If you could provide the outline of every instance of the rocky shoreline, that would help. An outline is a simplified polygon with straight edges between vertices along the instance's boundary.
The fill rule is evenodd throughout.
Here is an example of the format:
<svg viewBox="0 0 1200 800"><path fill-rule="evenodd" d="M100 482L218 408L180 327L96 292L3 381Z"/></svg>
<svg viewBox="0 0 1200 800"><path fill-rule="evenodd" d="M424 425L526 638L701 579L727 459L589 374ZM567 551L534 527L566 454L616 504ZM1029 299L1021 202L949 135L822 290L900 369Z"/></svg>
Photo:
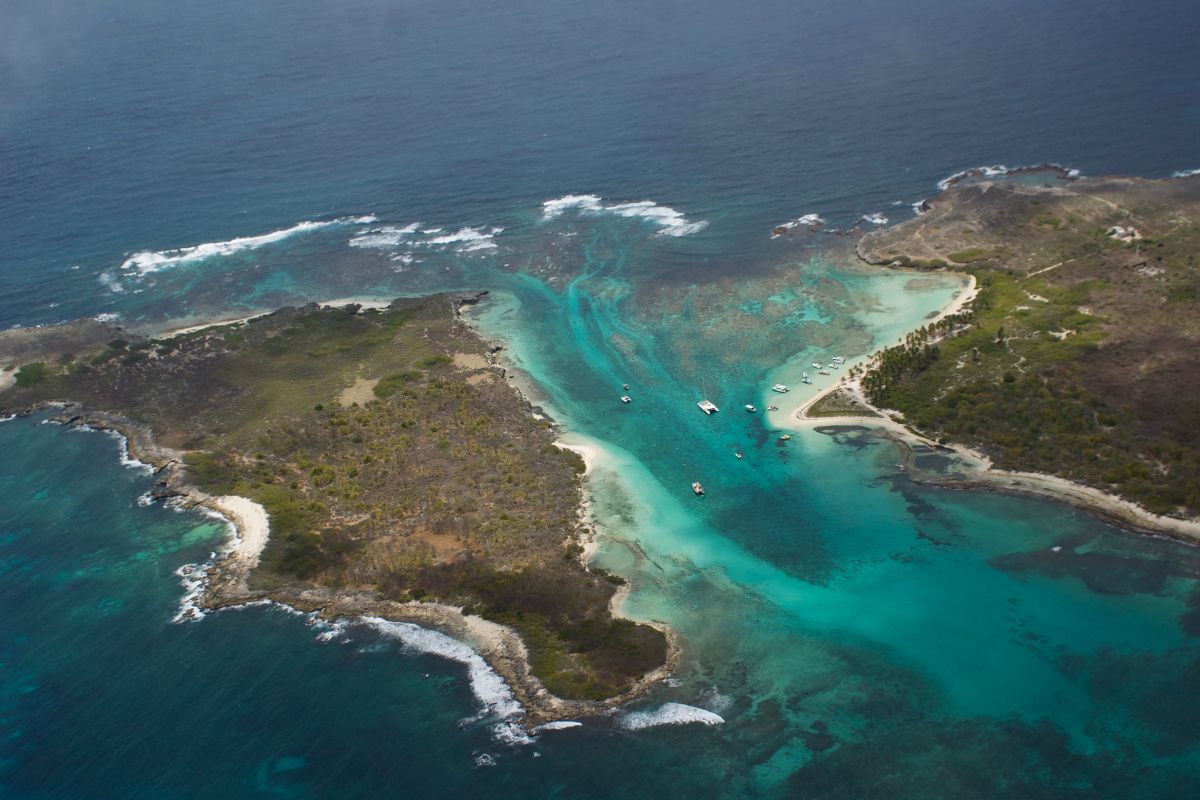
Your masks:
<svg viewBox="0 0 1200 800"><path fill-rule="evenodd" d="M251 588L249 578L266 538L265 511L244 498L211 496L191 484L184 462L184 452L160 445L150 427L129 418L70 402L43 402L14 412L20 417L50 411L49 420L65 426L83 426L122 435L129 458L146 465L155 480L149 495L158 502L170 501L183 509L203 509L229 520L234 530L232 543L207 564L196 568L187 576L195 588L187 606L202 612L269 601L328 621L372 617L434 629L470 646L502 677L525 712L518 722L527 728L552 721L605 714L644 695L654 685L670 675L679 663L680 645L676 634L662 625L652 624L666 639L666 662L638 679L626 692L603 700L587 701L566 700L551 694L534 674L526 646L516 630L463 612L461 608L435 602L388 600L372 592L331 589L315 585L286 585L269 589ZM254 505L263 519L256 549L247 553L242 546L249 537L247 520L230 505L234 501ZM460 318L463 308L477 304L487 292L453 298L454 317ZM595 535L586 514L588 501L585 494L579 511L581 539ZM502 346L493 344L487 349L490 364L506 373L497 356ZM508 380L504 382L528 403L530 414L546 416ZM185 609L178 618L185 621L189 616Z"/></svg>

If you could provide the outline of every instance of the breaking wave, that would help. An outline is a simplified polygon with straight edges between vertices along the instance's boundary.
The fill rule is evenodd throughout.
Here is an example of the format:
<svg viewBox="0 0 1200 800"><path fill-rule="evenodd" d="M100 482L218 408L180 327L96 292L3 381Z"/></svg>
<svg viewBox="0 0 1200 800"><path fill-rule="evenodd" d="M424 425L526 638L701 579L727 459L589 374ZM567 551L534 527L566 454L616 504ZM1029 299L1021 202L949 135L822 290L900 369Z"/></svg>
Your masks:
<svg viewBox="0 0 1200 800"><path fill-rule="evenodd" d="M542 204L543 220L550 220L558 217L569 211L575 211L582 214L612 214L624 217L640 219L660 227L660 234L679 237L694 233L706 227L707 221L688 221L685 215L670 207L661 205L649 200L605 205L601 197L589 194L574 194L546 201Z"/></svg>
<svg viewBox="0 0 1200 800"><path fill-rule="evenodd" d="M679 725L695 723L711 726L723 724L724 718L713 712L693 706L669 701L656 709L630 712L621 716L618 720L618 726L627 730L638 730L665 725Z"/></svg>
<svg viewBox="0 0 1200 800"><path fill-rule="evenodd" d="M403 227L386 226L369 230L350 239L349 245L353 247L366 248L386 248L396 246L416 233L420 223L413 223Z"/></svg>
<svg viewBox="0 0 1200 800"><path fill-rule="evenodd" d="M1175 171L1172 175L1173 178L1182 178L1200 175L1200 168L1195 169Z"/></svg>
<svg viewBox="0 0 1200 800"><path fill-rule="evenodd" d="M444 245L451 244L458 245L455 249L460 252L469 252L497 247L493 238L504 230L502 228L494 227L487 229L480 227L464 227L453 233L447 234L426 240L421 244L430 245Z"/></svg>
<svg viewBox="0 0 1200 800"><path fill-rule="evenodd" d="M134 272L143 275L185 263L195 262L218 256L227 256L243 251L256 249L294 236L334 226L369 224L377 220L373 215L357 217L347 217L324 221L303 221L291 227L255 236L240 237L224 241L205 243L166 250L137 252L127 257L119 268L126 272Z"/></svg>
<svg viewBox="0 0 1200 800"><path fill-rule="evenodd" d="M495 237L504 231L499 227L464 227L452 233L445 233L443 228L421 229L419 221L402 227L384 226L366 231L350 239L349 246L365 248L387 249L403 245L415 247L439 247L452 245L454 251L462 253L486 250L496 248Z"/></svg>
<svg viewBox="0 0 1200 800"><path fill-rule="evenodd" d="M937 184L938 191L944 191L962 180L974 177L993 177L1038 172L1057 172L1061 177L1072 179L1080 177L1081 173L1078 169L1069 167L1053 162L1046 162L1041 164L1012 167L1001 165L981 166L961 171L940 180Z"/></svg>
<svg viewBox="0 0 1200 800"><path fill-rule="evenodd" d="M384 635L398 640L408 649L414 652L433 655L461 663L467 667L469 682L473 693L483 706L483 714L498 720L492 732L498 740L513 744L527 743L531 740L515 722L526 713L501 676L487 664L485 660L468 646L445 634L409 623L391 621L378 617L361 617L362 622Z"/></svg>

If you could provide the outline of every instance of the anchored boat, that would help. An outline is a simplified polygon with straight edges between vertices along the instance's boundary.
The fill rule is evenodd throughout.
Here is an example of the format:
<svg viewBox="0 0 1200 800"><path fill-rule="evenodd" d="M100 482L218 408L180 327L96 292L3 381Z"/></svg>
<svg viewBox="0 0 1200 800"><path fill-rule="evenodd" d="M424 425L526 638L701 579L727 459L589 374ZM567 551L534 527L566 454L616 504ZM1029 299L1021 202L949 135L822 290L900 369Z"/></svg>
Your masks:
<svg viewBox="0 0 1200 800"><path fill-rule="evenodd" d="M698 496L703 496L705 492L703 487L700 482L696 481L692 483L692 489L694 493Z"/></svg>
<svg viewBox="0 0 1200 800"><path fill-rule="evenodd" d="M709 400L705 399L697 403L697 406L706 414L711 414L719 411L719 408Z"/></svg>
<svg viewBox="0 0 1200 800"><path fill-rule="evenodd" d="M631 402L631 397L630 397L626 395L622 395L620 399L622 403L623 403L627 404Z"/></svg>
<svg viewBox="0 0 1200 800"><path fill-rule="evenodd" d="M745 410L752 413L756 411L756 407L754 405L750 404L746 404L745 406Z"/></svg>
<svg viewBox="0 0 1200 800"><path fill-rule="evenodd" d="M781 384L775 384L772 388L772 390L778 393L786 393L790 390L788 386Z"/></svg>

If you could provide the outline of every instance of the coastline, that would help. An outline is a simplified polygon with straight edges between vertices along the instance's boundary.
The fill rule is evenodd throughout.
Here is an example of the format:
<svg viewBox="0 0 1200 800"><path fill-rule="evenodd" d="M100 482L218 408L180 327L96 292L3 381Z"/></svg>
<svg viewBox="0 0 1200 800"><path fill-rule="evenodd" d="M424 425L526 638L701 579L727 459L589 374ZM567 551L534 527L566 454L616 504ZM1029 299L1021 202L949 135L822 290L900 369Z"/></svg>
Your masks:
<svg viewBox="0 0 1200 800"><path fill-rule="evenodd" d="M1200 546L1200 520L1190 520L1156 514L1125 498L1063 477L1044 473L996 469L986 455L960 443L942 444L894 417L895 412L879 408L870 403L862 393L860 379L843 379L819 392L788 414L788 426L796 430L810 429L822 426L857 426L883 429L893 434L906 446L912 443L953 452L963 457L976 476L967 479L940 477L926 472L914 477L916 482L962 489L984 489L1045 498L1071 505L1108 523L1147 535L1165 536L1189 544ZM858 403L875 415L815 417L807 415L813 405L838 390L846 392ZM959 273L970 279L967 287L955 296L939 314L924 324L935 323L964 309L978 295L978 285L974 276ZM876 350L864 357L863 362L868 362L882 350Z"/></svg>
<svg viewBox="0 0 1200 800"><path fill-rule="evenodd" d="M165 322L162 327L148 329L147 333L154 338L165 338L199 332L210 328L245 323L273 313L278 309L260 311L241 316L212 319L199 319L195 320L181 319ZM367 297L345 297L314 301L318 306L343 306L355 304L367 309L386 309L391 302Z"/></svg>
<svg viewBox="0 0 1200 800"><path fill-rule="evenodd" d="M269 517L260 504L236 495L212 496L187 483L181 452L158 445L148 427L119 415L89 410L78 404L53 404L22 410L19 417L53 409L52 422L114 433L122 437L128 463L145 465L156 479L151 494L156 501L174 499L184 510L203 509L227 521L231 538L209 563L181 567L180 574L192 588L182 599L182 609L174 621L182 622L203 617L208 612L262 603L278 605L326 622L363 621L374 616L392 622L410 623L442 633L472 648L504 682L522 708L513 718L526 730L548 722L604 715L643 696L652 686L669 676L678 665L681 649L676 633L657 623L649 623L667 636L667 658L661 666L644 675L624 693L599 701L569 700L552 695L534 674L525 643L515 629L463 612L463 608L437 602L399 602L352 590L331 590L320 587L287 586L267 591L248 587L249 572L255 567L269 537ZM586 517L587 503L580 508L581 519ZM619 589L612 600L625 596ZM612 610L620 604L609 601Z"/></svg>
<svg viewBox="0 0 1200 800"><path fill-rule="evenodd" d="M144 465L155 478L149 495L156 501L170 500L182 509L202 509L227 521L231 538L207 563L180 567L186 590L176 622L202 618L205 612L262 603L277 604L328 622L374 619L413 624L448 635L476 652L503 681L522 708L512 718L526 729L548 722L605 714L644 695L650 687L672 674L678 663L680 648L677 636L658 623L649 623L667 637L667 655L663 664L638 679L625 693L598 701L569 700L552 695L534 674L525 644L517 630L464 612L462 608L435 602L399 602L352 590L330 590L319 587L287 586L274 589L251 589L248 580L269 540L270 522L265 508L248 498L234 495L210 496L189 483L184 464L184 453L158 444L148 426L122 416L88 408L78 403L52 402L20 410L19 417L50 409L52 422L115 433L124 440L125 463ZM582 562L585 568L595 532L590 522L589 499L584 489L579 511L579 544L585 548ZM562 440L555 445L580 454L586 467L579 480L589 474L602 454L600 446ZM166 336L240 323L263 315L257 314L242 318L213 320L176 329ZM319 303L324 306L358 303L366 307L387 308L388 302L343 298ZM458 309L478 301L479 296L457 304ZM529 414L545 419L531 402ZM512 382L504 381L524 399L529 400ZM499 366L493 352L487 356L494 366ZM613 599L625 596L619 591Z"/></svg>

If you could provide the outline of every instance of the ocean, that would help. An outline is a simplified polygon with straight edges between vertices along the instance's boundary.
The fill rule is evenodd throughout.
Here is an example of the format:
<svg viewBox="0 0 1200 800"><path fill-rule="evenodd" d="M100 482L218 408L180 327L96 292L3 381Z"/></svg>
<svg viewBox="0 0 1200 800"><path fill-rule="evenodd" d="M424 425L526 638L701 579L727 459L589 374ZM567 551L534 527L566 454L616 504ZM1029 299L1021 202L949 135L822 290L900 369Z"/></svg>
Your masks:
<svg viewBox="0 0 1200 800"><path fill-rule="evenodd" d="M600 533L595 561L632 581L624 613L672 625L685 643L679 672L629 709L576 726L517 736L506 691L480 661L437 634L353 620L331 628L277 606L253 606L174 624L185 590L179 568L206 560L228 535L222 522L142 500L152 483L112 436L18 419L0 426L0 797L467 797L1154 798L1190 796L1200 774L1200 550L1112 528L1077 510L1046 501L917 485L898 467L896 447L858 427L785 432L787 409L837 376L800 388L799 373L840 353L852 362L936 314L961 288L950 276L886 272L857 265L846 237L821 233L771 237L772 227L814 213L833 231L873 214L900 221L949 174L978 165L1057 162L1090 174L1166 175L1200 166L1200 19L1188 4L948 2L601 4L523 0L501 6L372 0L175 3L12 1L0 8L0 328L95 316L145 328L325 299L489 289L474 324L504 345L520 387L576 441L600 452L585 485ZM709 418L693 405L704 396L723 409ZM768 388L778 380L794 386L784 402ZM784 412L746 414L775 401Z"/></svg>

